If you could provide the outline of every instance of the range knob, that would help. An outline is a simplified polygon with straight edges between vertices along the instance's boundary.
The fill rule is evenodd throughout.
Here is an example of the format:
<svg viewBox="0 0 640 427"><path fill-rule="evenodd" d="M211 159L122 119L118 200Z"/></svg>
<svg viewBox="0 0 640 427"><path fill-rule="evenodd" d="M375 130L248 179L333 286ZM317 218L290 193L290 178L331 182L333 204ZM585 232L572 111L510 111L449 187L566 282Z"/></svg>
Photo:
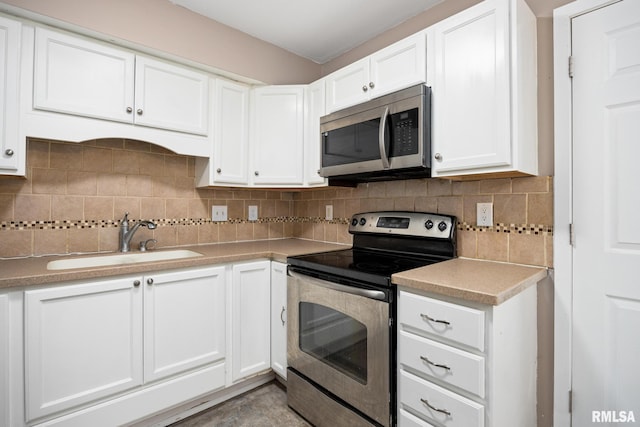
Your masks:
<svg viewBox="0 0 640 427"><path fill-rule="evenodd" d="M424 224L427 230L429 230L433 228L434 224L432 220L428 219Z"/></svg>
<svg viewBox="0 0 640 427"><path fill-rule="evenodd" d="M351 222L351 226L356 226L358 223L358 219L354 217Z"/></svg>
<svg viewBox="0 0 640 427"><path fill-rule="evenodd" d="M361 218L359 222L361 226L364 226L366 224L366 220L363 216L363 218Z"/></svg>
<svg viewBox="0 0 640 427"><path fill-rule="evenodd" d="M438 229L442 232L446 230L447 228L447 224L443 221L441 221L438 225Z"/></svg>

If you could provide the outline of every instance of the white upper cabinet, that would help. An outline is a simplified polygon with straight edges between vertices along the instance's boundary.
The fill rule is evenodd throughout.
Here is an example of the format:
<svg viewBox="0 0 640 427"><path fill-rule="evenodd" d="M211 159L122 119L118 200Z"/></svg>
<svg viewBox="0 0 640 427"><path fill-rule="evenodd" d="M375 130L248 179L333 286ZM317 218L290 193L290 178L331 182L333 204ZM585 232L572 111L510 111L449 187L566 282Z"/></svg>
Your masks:
<svg viewBox="0 0 640 427"><path fill-rule="evenodd" d="M251 137L252 165L249 172L252 181L255 185L274 186L302 186L304 179L304 150L304 86L298 85L288 86L267 86L254 89L251 95Z"/></svg>
<svg viewBox="0 0 640 427"><path fill-rule="evenodd" d="M202 135L208 135L209 112L208 75L189 69L139 55L136 57L135 90L135 116L134 120L135 124Z"/></svg>
<svg viewBox="0 0 640 427"><path fill-rule="evenodd" d="M0 151L0 174L24 174L24 160L26 155L24 144L19 144L18 132L19 78L21 27L21 23L0 16Z"/></svg>
<svg viewBox="0 0 640 427"><path fill-rule="evenodd" d="M318 173L321 166L321 148L320 125L320 119L325 113L325 80L323 79L310 84L306 89L305 94L305 126L304 124L305 136L304 152L305 162L305 184L308 186L318 186L327 185L327 180Z"/></svg>
<svg viewBox="0 0 640 427"><path fill-rule="evenodd" d="M164 129L203 135L208 133L208 76L187 68L141 56L97 42L36 27L34 77L34 108L57 112L124 122Z"/></svg>
<svg viewBox="0 0 640 427"><path fill-rule="evenodd" d="M57 112L124 122L133 122L135 55L103 44L41 28L36 28L35 43L34 88L33 108Z"/></svg>
<svg viewBox="0 0 640 427"><path fill-rule="evenodd" d="M433 118L432 149L432 175L445 177L484 174L506 175L537 174L537 130L536 19L523 0L487 0L433 26L435 42L434 62L435 70L432 103Z"/></svg>
<svg viewBox="0 0 640 427"><path fill-rule="evenodd" d="M420 32L393 44L377 52L370 56L334 72L326 77L326 113L330 113L406 87L426 81L426 32Z"/></svg>

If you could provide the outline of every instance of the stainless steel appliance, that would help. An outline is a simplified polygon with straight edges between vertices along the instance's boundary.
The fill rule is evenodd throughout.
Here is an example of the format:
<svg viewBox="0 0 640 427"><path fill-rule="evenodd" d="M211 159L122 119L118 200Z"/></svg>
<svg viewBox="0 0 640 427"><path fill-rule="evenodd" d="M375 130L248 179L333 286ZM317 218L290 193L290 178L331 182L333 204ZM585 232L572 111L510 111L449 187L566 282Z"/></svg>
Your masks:
<svg viewBox="0 0 640 427"><path fill-rule="evenodd" d="M430 173L430 151L431 133L430 88L423 85L417 85L325 116L320 119L321 143L321 161L320 176L329 177L329 184L350 184L367 181L386 180L402 177L428 177Z"/></svg>
<svg viewBox="0 0 640 427"><path fill-rule="evenodd" d="M349 249L288 257L288 280L288 404L315 426L391 426L395 424L395 343L396 288L390 283L392 274L456 257L456 218L451 216L416 212L372 212L353 215L348 231L353 235L353 246Z"/></svg>

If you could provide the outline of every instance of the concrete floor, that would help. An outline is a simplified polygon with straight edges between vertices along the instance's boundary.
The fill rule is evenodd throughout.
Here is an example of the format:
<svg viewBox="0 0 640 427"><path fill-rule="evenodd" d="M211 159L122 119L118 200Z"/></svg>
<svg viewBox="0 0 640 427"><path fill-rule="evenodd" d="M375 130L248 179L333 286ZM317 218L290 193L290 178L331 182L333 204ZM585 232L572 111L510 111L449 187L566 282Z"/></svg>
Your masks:
<svg viewBox="0 0 640 427"><path fill-rule="evenodd" d="M260 387L179 422L172 424L171 427L274 427L309 427L312 426L299 416L287 406L286 391L280 383L274 381Z"/></svg>

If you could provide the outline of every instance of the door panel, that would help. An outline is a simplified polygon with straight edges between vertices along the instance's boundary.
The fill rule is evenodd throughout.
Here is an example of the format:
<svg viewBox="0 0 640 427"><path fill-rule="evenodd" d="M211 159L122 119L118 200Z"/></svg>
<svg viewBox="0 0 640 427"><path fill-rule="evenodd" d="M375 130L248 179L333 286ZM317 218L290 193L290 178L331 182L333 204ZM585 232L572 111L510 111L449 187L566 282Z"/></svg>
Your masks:
<svg viewBox="0 0 640 427"><path fill-rule="evenodd" d="M640 329L640 229L637 223L637 215L640 210L640 193L637 189L640 173L637 163L640 155L640 40L640 1L626 0L572 19L574 69L572 102L574 107L573 128L573 219L576 232L574 252L573 287L573 327L572 348L573 426L590 425L594 412L607 411L634 411L636 417L640 417L640 368L637 363L640 345L636 332Z"/></svg>
<svg viewBox="0 0 640 427"><path fill-rule="evenodd" d="M157 274L145 277L145 322L144 326L145 336L145 382L152 381L225 358L225 267L214 267L203 269Z"/></svg>

